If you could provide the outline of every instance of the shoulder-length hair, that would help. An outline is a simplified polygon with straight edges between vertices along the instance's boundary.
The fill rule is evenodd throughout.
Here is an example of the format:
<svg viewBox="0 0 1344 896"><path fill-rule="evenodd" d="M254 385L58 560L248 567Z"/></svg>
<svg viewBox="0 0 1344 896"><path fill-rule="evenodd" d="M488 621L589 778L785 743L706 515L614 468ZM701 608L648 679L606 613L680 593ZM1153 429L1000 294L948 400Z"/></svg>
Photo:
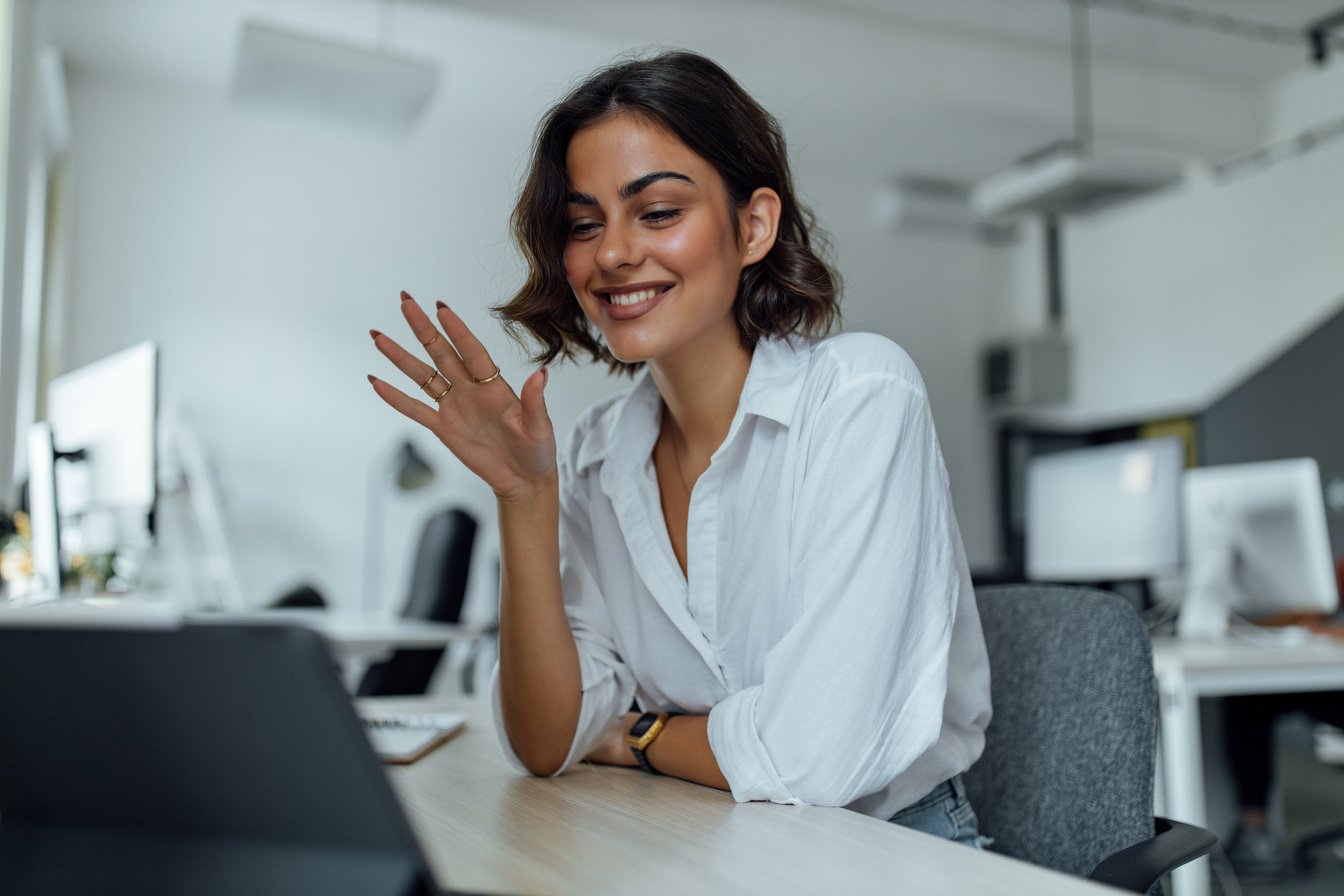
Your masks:
<svg viewBox="0 0 1344 896"><path fill-rule="evenodd" d="M512 299L494 309L515 339L525 330L541 344L532 359L543 364L584 353L609 365L613 371L632 373L641 365L616 360L590 326L566 279L562 258L568 236L567 205L571 187L565 161L571 139L580 130L619 114L630 114L667 129L715 168L725 183L731 209L743 208L757 188L772 188L782 200L779 230L774 246L764 258L742 269L734 305L736 322L743 345L750 350L763 337L826 334L839 316L840 278L813 248L825 242L809 209L796 199L783 134L778 122L713 61L688 51L668 51L649 58L620 61L595 72L549 110L538 126L530 170L511 217L512 233L528 267L527 279Z"/></svg>

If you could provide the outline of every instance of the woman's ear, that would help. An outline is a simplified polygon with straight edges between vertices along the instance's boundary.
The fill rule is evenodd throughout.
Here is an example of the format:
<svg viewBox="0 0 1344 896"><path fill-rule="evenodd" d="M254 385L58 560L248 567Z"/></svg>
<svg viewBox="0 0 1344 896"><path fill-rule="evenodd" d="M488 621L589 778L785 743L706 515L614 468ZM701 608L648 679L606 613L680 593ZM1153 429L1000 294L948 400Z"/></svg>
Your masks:
<svg viewBox="0 0 1344 896"><path fill-rule="evenodd" d="M755 190L745 205L739 211L739 231L742 235L742 262L744 267L762 260L773 247L777 238L782 205L779 195L771 188L763 187Z"/></svg>

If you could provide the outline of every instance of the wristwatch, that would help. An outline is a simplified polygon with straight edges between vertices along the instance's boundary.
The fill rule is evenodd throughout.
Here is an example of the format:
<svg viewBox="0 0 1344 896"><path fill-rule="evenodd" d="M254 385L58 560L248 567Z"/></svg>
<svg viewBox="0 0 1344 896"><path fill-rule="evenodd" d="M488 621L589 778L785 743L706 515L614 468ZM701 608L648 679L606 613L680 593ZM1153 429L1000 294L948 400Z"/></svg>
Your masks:
<svg viewBox="0 0 1344 896"><path fill-rule="evenodd" d="M652 766L646 756L645 752L663 730L670 714L663 712L646 712L634 723L626 736L626 742L640 767L648 773L659 774Z"/></svg>

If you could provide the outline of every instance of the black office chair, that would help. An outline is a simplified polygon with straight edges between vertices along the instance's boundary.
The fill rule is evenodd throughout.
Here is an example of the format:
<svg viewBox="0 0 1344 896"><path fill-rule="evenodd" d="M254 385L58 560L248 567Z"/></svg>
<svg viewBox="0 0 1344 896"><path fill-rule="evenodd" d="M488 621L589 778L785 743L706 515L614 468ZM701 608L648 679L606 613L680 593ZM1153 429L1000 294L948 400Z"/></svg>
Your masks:
<svg viewBox="0 0 1344 896"><path fill-rule="evenodd" d="M1149 636L1128 600L1107 592L1072 587L1029 585L982 588L977 593L991 671L993 714L982 758L964 775L968 793L979 818L981 834L994 838L990 850L1139 893L1158 890L1157 881L1172 869L1209 852L1217 839L1205 829L1153 816L1156 745L1157 696Z"/></svg>
<svg viewBox="0 0 1344 896"><path fill-rule="evenodd" d="M471 558L477 527L475 519L462 509L452 508L431 516L423 528L416 556L409 595L402 617L452 623L459 621L465 597ZM398 649L387 660L371 665L365 672L357 688L357 696L417 695L425 693L444 652L443 648Z"/></svg>

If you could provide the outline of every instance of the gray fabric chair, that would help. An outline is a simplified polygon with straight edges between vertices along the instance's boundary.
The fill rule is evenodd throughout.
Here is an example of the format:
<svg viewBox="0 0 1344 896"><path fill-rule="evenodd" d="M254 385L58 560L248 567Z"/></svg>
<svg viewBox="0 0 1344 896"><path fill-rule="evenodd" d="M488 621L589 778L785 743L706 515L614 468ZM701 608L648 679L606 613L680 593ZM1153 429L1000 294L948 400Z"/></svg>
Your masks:
<svg viewBox="0 0 1344 896"><path fill-rule="evenodd" d="M1208 852L1217 840L1205 829L1153 817L1157 700L1149 636L1131 605L1117 595L1090 589L1057 586L1025 585L979 588L977 596L988 652L992 682L993 715L983 756L965 776L967 790L980 821L980 833L993 838L992 851L1139 892L1147 892L1168 870Z"/></svg>

